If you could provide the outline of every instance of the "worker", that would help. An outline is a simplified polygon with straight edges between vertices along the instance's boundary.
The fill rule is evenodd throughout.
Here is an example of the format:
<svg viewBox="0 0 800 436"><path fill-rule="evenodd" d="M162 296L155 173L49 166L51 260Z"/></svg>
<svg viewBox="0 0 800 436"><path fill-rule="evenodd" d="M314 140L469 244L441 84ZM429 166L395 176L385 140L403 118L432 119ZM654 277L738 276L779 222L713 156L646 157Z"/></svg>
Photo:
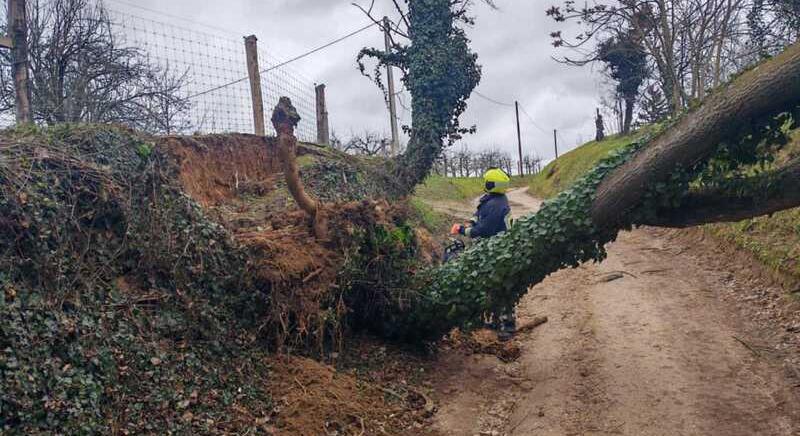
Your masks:
<svg viewBox="0 0 800 436"><path fill-rule="evenodd" d="M469 225L459 224L454 224L451 229L451 234L458 234L473 238L488 238L505 231L509 228L511 211L506 193L510 185L510 176L499 168L490 168L483 176L485 194L480 198L478 207ZM512 338L515 332L516 326L513 303L498 301L498 296L489 296L494 297L492 313L490 315L490 326L498 330L498 339L506 341Z"/></svg>

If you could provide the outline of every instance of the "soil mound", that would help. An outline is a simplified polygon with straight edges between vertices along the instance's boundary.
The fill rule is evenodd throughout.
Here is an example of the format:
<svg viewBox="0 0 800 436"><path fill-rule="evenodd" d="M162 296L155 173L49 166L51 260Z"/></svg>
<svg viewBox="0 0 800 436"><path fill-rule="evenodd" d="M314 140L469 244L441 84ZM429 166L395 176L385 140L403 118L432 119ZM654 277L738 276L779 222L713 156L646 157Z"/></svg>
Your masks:
<svg viewBox="0 0 800 436"><path fill-rule="evenodd" d="M379 387L360 381L350 374L338 372L331 367L309 359L294 357L285 357L274 360L272 367L274 381L271 387L279 412L277 423L279 429L288 434L308 435L317 434L361 435L374 434L401 434L396 430L405 426L401 419L407 408L387 403L384 393Z"/></svg>
<svg viewBox="0 0 800 436"><path fill-rule="evenodd" d="M368 199L371 188L361 167L353 160L313 146L302 146L304 174L313 193L328 201L333 239L323 244L313 239L306 217L294 208L276 165L271 141L247 135L151 138L123 128L107 126L65 125L51 128L10 130L0 134L0 357L0 431L27 434L57 431L68 433L212 433L269 431L275 403L267 385L281 387L283 371L267 384L269 350L292 348L299 351L340 345L346 319L381 318L380 308L396 298L391 273L400 276L416 261L418 250L415 235L405 224L404 208ZM330 382L329 391L377 401L371 392L364 393L353 378L331 378L307 361L306 370L291 375L307 387L317 379ZM392 424L361 404L330 420L345 429L376 428L377 422ZM320 411L331 405L318 398Z"/></svg>

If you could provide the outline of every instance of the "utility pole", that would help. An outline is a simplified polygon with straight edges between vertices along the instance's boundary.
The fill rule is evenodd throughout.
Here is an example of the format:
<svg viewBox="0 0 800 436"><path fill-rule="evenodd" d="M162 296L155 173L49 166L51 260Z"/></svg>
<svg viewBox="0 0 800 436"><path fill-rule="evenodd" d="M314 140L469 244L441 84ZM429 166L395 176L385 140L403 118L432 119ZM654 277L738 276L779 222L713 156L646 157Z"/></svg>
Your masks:
<svg viewBox="0 0 800 436"><path fill-rule="evenodd" d="M554 136L555 154L555 159L558 159L558 144L557 135L557 131L558 130L554 129Z"/></svg>
<svg viewBox="0 0 800 436"><path fill-rule="evenodd" d="M388 97L389 101L390 120L392 139L390 151L392 156L396 156L399 149L399 138L397 118L397 113L395 99L395 92L392 66L387 64ZM389 18L385 15L383 22L385 37L386 54L389 55L391 52L391 38L390 34L391 24Z"/></svg>
<svg viewBox="0 0 800 436"><path fill-rule="evenodd" d="M31 107L31 95L29 85L27 32L28 34L26 7L26 0L8 0L8 16L7 21L9 28L9 37L0 38L0 46L11 49L12 57L12 74L15 90L15 97L16 119L17 123L29 123L33 122Z"/></svg>
<svg viewBox="0 0 800 436"><path fill-rule="evenodd" d="M257 39L256 35L251 35L245 38L245 44L247 65L250 84L254 123L254 131L257 136L266 136L265 125L265 121L262 92L260 73L258 60Z"/></svg>
<svg viewBox="0 0 800 436"><path fill-rule="evenodd" d="M520 177L524 176L523 161L523 156L521 139L521 135L519 113L519 105L518 101L515 101L516 120L516 124L518 141L518 147L519 159L518 163L519 173Z"/></svg>

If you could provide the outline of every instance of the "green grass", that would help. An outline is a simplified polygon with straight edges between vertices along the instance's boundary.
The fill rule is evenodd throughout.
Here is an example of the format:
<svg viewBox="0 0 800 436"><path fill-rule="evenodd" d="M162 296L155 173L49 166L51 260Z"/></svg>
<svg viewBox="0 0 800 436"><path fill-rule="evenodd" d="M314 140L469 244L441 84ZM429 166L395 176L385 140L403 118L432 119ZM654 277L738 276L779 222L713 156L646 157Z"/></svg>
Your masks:
<svg viewBox="0 0 800 436"><path fill-rule="evenodd" d="M770 269L800 280L800 207L766 216L730 224L716 224L705 226L706 231L717 237L722 239L751 254Z"/></svg>
<svg viewBox="0 0 800 436"><path fill-rule="evenodd" d="M427 201L468 201L480 195L483 191L483 181L479 178L448 178L433 175L427 178L425 182L417 187L414 197Z"/></svg>
<svg viewBox="0 0 800 436"><path fill-rule="evenodd" d="M417 197L413 197L409 200L409 204L415 213L414 220L415 224L419 225L435 234L446 230L449 222L450 221L446 215L437 211L422 199Z"/></svg>
<svg viewBox="0 0 800 436"><path fill-rule="evenodd" d="M415 220L417 224L422 226L435 234L446 232L453 218L434 209L430 204L441 201L459 202L468 203L483 194L483 182L481 177L468 177L449 178L434 175L427 178L425 182L417 187L415 194L411 198L409 203L415 213ZM527 187L530 177L513 177L511 187Z"/></svg>
<svg viewBox="0 0 800 436"><path fill-rule="evenodd" d="M592 141L565 154L549 164L538 174L530 179L529 185L529 191L532 195L542 198L549 198L568 188L578 179L590 170L602 159L614 151L638 139L647 132L645 128L629 135L608 137L602 142Z"/></svg>

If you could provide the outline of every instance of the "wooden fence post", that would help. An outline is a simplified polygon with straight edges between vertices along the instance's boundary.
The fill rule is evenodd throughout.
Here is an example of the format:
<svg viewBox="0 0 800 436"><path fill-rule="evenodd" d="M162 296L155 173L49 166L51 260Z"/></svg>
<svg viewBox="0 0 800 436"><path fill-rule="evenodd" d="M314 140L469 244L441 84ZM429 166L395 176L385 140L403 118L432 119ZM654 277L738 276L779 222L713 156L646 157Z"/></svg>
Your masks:
<svg viewBox="0 0 800 436"><path fill-rule="evenodd" d="M250 82L255 134L259 136L266 136L265 125L265 120L260 73L258 60L257 39L256 35L251 35L245 38L245 43L248 73Z"/></svg>
<svg viewBox="0 0 800 436"><path fill-rule="evenodd" d="M315 86L316 96L316 106L317 128L317 143L321 145L330 145L330 136L328 114L325 96L325 90L326 86L323 84Z"/></svg>
<svg viewBox="0 0 800 436"><path fill-rule="evenodd" d="M31 109L31 95L29 85L28 58L28 50L27 35L28 31L26 9L26 0L8 0L8 20L10 41L6 40L6 43L10 42L12 53L12 73L15 90L15 96L16 119L17 123L29 123L33 121Z"/></svg>

